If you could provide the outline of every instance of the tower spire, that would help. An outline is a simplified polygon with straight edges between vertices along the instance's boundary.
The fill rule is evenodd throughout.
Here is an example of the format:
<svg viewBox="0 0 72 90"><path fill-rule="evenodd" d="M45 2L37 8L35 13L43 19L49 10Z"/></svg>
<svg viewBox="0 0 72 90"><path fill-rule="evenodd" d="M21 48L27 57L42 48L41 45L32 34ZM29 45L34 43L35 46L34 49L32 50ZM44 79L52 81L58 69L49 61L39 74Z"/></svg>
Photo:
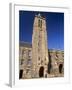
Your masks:
<svg viewBox="0 0 72 90"><path fill-rule="evenodd" d="M38 13L38 17L41 17L41 15L42 14Z"/></svg>

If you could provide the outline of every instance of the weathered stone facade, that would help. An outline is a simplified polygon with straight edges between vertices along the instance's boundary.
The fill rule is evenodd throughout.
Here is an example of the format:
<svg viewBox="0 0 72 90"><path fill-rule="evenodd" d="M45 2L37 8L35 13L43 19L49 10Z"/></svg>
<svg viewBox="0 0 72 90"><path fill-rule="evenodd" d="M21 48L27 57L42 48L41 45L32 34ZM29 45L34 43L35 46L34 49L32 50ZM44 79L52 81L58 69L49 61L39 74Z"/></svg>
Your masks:
<svg viewBox="0 0 72 90"><path fill-rule="evenodd" d="M21 77L26 79L27 78L31 78L31 74L32 60L32 46L30 44L21 42L20 44L19 53L20 51L19 56L19 70L20 74L19 77L20 79Z"/></svg>
<svg viewBox="0 0 72 90"><path fill-rule="evenodd" d="M33 73L32 72L32 45L29 43L24 42L20 42L20 49L19 47L20 51L20 52L19 56L20 54L19 61L19 71L20 73L22 69L22 74L20 78L25 79L32 78ZM49 48L48 52L49 58L49 63L44 63L47 64L47 77L60 77L64 76L64 52L60 50L52 50L54 49L50 50ZM38 63L39 65L41 64L39 63Z"/></svg>
<svg viewBox="0 0 72 90"><path fill-rule="evenodd" d="M32 44L27 43L23 42L20 42L19 53L19 78L22 79L20 78L24 79L33 78L46 77L44 78L51 77L59 77L64 76L64 52L60 50L53 50L55 49L50 50L48 49L47 40L46 24L46 21L44 17L43 17L39 14L35 16L33 27L32 42Z"/></svg>
<svg viewBox="0 0 72 90"><path fill-rule="evenodd" d="M47 38L46 25L46 21L44 17L43 17L39 14L36 16L35 16L33 28L32 43L32 70L33 76L31 77L43 77L47 76L47 66L49 61L48 56L48 49L47 45L48 47L47 42Z"/></svg>

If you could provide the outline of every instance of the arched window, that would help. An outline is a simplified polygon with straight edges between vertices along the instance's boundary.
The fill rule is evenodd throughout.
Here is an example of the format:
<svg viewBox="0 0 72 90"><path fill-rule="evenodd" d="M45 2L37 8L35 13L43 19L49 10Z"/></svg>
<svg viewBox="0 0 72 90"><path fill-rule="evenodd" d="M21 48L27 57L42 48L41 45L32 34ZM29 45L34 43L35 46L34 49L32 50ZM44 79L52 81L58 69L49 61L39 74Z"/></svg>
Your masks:
<svg viewBox="0 0 72 90"><path fill-rule="evenodd" d="M42 21L41 19L40 26L42 29Z"/></svg>
<svg viewBox="0 0 72 90"><path fill-rule="evenodd" d="M40 18L38 21L38 27L40 27Z"/></svg>
<svg viewBox="0 0 72 90"><path fill-rule="evenodd" d="M42 20L39 19L38 22L38 27L42 28Z"/></svg>

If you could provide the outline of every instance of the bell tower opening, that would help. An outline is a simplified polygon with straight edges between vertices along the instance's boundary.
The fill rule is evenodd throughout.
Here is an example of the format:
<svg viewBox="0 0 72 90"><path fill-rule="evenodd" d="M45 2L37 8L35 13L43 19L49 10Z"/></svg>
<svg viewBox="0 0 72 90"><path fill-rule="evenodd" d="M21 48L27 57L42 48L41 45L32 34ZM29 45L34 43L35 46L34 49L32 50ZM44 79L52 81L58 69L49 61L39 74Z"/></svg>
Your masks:
<svg viewBox="0 0 72 90"><path fill-rule="evenodd" d="M42 65L39 70L39 77L43 77L44 75L44 67Z"/></svg>

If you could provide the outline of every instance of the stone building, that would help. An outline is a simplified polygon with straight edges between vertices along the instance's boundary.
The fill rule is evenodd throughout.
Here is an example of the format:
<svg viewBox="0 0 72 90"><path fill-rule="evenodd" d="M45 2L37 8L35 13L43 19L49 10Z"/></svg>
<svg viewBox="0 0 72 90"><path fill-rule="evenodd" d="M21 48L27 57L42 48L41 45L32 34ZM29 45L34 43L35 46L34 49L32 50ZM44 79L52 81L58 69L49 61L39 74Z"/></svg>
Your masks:
<svg viewBox="0 0 72 90"><path fill-rule="evenodd" d="M51 77L60 77L64 75L64 52L60 50L53 50L55 49L49 50L48 47L47 42L47 38L46 23L46 19L39 14L35 16L34 20L33 29L32 40L32 44L24 42L20 42L19 53L19 78L22 79L20 78L24 79L33 78L46 77L44 78Z"/></svg>
<svg viewBox="0 0 72 90"><path fill-rule="evenodd" d="M47 66L49 61L48 56L48 49L47 45L48 47L47 42L47 38L46 25L46 21L44 17L43 17L39 14L35 16L33 27L32 43L32 70L33 76L31 77L43 77L47 76Z"/></svg>

